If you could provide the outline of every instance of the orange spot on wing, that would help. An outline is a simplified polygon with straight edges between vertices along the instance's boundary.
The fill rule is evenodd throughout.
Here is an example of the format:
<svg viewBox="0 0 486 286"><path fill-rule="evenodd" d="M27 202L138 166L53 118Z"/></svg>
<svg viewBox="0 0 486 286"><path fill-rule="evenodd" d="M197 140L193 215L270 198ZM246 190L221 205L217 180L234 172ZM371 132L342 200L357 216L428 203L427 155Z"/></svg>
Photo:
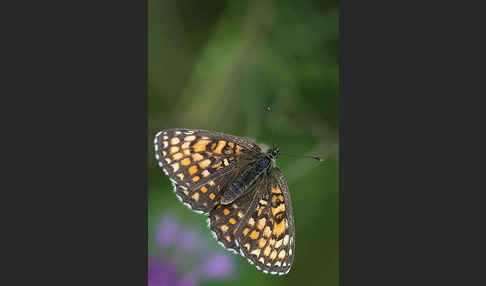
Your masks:
<svg viewBox="0 0 486 286"><path fill-rule="evenodd" d="M269 238L271 234L271 230L269 226L266 226L264 230L263 235L268 238L268 236Z"/></svg>
<svg viewBox="0 0 486 286"><path fill-rule="evenodd" d="M205 177L206 177L210 175L210 172L207 170L205 170L201 172L202 176Z"/></svg>
<svg viewBox="0 0 486 286"><path fill-rule="evenodd" d="M197 153L194 153L191 155L194 161L198 161L203 159L204 158L201 154Z"/></svg>
<svg viewBox="0 0 486 286"><path fill-rule="evenodd" d="M200 191L204 193L206 193L208 189L204 186L200 188Z"/></svg>
<svg viewBox="0 0 486 286"><path fill-rule="evenodd" d="M180 165L187 166L191 164L191 160L188 158L185 158L179 162L182 164Z"/></svg>
<svg viewBox="0 0 486 286"><path fill-rule="evenodd" d="M242 232L245 237L248 233L249 231L249 228L245 228Z"/></svg>
<svg viewBox="0 0 486 286"><path fill-rule="evenodd" d="M214 200L215 196L212 192L210 195L209 193L209 198L212 200Z"/></svg>
<svg viewBox="0 0 486 286"><path fill-rule="evenodd" d="M220 161L218 162L212 166L214 169L218 169L221 168L222 162L223 161Z"/></svg>
<svg viewBox="0 0 486 286"><path fill-rule="evenodd" d="M205 147L212 141L208 140L201 139L194 143L193 148L194 152L198 152L203 151L207 148Z"/></svg>
<svg viewBox="0 0 486 286"><path fill-rule="evenodd" d="M236 147L235 153L236 151L236 154L240 154L241 152L242 147L238 145Z"/></svg>
<svg viewBox="0 0 486 286"><path fill-rule="evenodd" d="M285 226L286 219L284 218L280 223L276 224L274 224L273 234L278 237L279 236L284 233L286 229L286 224Z"/></svg>
<svg viewBox="0 0 486 286"><path fill-rule="evenodd" d="M221 154L223 149L226 144L226 141L221 140L217 142L219 143L218 144L217 146L214 150L215 153Z"/></svg>
<svg viewBox="0 0 486 286"><path fill-rule="evenodd" d="M285 211L285 204L281 203L283 204L281 204L276 208L272 208L272 213L274 216L278 213L282 211Z"/></svg>
<svg viewBox="0 0 486 286"><path fill-rule="evenodd" d="M205 169L210 165L211 161L210 159L206 159L204 160L200 162L199 161L199 166L203 169Z"/></svg>
<svg viewBox="0 0 486 286"><path fill-rule="evenodd" d="M249 237L252 239L254 239L254 240L258 238L259 236L259 232L255 230L253 230Z"/></svg>
<svg viewBox="0 0 486 286"><path fill-rule="evenodd" d="M189 174L193 175L193 174L197 173L198 168L196 167L198 166L194 165L190 167L189 168L188 170Z"/></svg>
<svg viewBox="0 0 486 286"><path fill-rule="evenodd" d="M265 217L260 219L259 219L257 224L257 228L261 230L263 230L264 227L266 222L266 218Z"/></svg>
<svg viewBox="0 0 486 286"><path fill-rule="evenodd" d="M263 248L264 247L266 243L266 239L265 239L262 237L259 241L258 247L261 248Z"/></svg>

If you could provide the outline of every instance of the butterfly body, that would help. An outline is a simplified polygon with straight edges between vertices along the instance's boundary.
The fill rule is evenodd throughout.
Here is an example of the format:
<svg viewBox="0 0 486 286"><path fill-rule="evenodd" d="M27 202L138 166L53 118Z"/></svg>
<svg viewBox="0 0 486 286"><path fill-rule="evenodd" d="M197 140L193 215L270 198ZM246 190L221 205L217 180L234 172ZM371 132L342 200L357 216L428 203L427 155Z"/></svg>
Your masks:
<svg viewBox="0 0 486 286"><path fill-rule="evenodd" d="M272 162L277 159L275 154L279 155L278 154L278 148L271 150L265 154L260 155L253 161L247 164L237 178L230 184L225 192L221 201L222 204L227 204L232 202L252 186L264 178L264 176L271 174Z"/></svg>
<svg viewBox="0 0 486 286"><path fill-rule="evenodd" d="M275 162L279 152L279 148L273 148L266 152L250 139L226 134L202 130L182 129L170 129L158 132L154 140L155 156L159 165L174 185L174 191L179 199L192 210L208 215L208 225L214 236L223 247L231 251L239 253L263 272L282 275L288 273L293 262L294 242L294 224L290 196L284 177Z"/></svg>

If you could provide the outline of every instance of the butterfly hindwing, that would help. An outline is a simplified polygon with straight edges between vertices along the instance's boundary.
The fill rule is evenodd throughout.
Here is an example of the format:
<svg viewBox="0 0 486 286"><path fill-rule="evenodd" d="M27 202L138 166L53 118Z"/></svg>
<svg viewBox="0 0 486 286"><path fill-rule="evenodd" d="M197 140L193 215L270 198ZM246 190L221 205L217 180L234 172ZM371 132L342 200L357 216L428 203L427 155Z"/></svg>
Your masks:
<svg viewBox="0 0 486 286"><path fill-rule="evenodd" d="M213 179L211 184L204 185L197 188L193 188L192 190L186 188L180 185L175 184L175 191L178 198L188 207L194 211L200 213L208 213L210 209L214 207L221 198L221 186L225 183L221 183L227 179L224 175L217 178Z"/></svg>
<svg viewBox="0 0 486 286"><path fill-rule="evenodd" d="M260 190L263 181L259 182L249 190L229 204L219 204L210 212L208 220L208 225L216 240L225 248L238 253L240 249L237 243L236 234L242 221L244 221L250 209L254 208L255 196L259 188Z"/></svg>
<svg viewBox="0 0 486 286"><path fill-rule="evenodd" d="M208 220L208 226L216 240L225 248L238 253L239 249L235 242L235 234L241 221L249 208L251 201L248 194L237 199L230 204L226 205L220 204L210 212Z"/></svg>
<svg viewBox="0 0 486 286"><path fill-rule="evenodd" d="M278 168L274 167L270 175L265 178L267 183L262 185L265 189L257 190L256 200L242 222L236 234L236 238L242 254L259 269L266 273L277 274L286 274L290 269L293 261L294 243L294 224L290 196L286 182L282 174Z"/></svg>
<svg viewBox="0 0 486 286"><path fill-rule="evenodd" d="M154 142L156 159L159 165L174 184L174 190L180 199L195 211L207 213L212 209L218 200L223 186L229 178L233 176L242 165L261 151L257 144L248 139L225 134L201 130L179 129L171 129L157 133Z"/></svg>

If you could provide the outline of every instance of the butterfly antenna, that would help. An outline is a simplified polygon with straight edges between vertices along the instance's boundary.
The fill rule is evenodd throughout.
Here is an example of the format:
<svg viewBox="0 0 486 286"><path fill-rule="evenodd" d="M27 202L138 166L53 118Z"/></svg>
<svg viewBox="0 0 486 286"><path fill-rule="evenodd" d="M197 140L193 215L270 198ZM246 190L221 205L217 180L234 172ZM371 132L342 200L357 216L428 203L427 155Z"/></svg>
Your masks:
<svg viewBox="0 0 486 286"><path fill-rule="evenodd" d="M275 147L274 142L275 142L274 131L275 127L275 123L272 119L271 117L272 111L270 106L267 106L266 109L266 111L268 111L270 115L269 114L270 118L270 121L273 121L272 126L272 149L276 148Z"/></svg>
<svg viewBox="0 0 486 286"><path fill-rule="evenodd" d="M287 156L291 157L304 158L309 158L322 162L324 162L324 159L320 157L316 156L302 155L304 156L293 155L284 153L280 153L278 154ZM276 121L273 121L272 126L272 142L275 142L274 138L275 122ZM266 106L266 111L268 111L270 115L270 119L272 122L271 113L272 115L272 110L270 106ZM275 147L274 143L272 143L272 149L276 148Z"/></svg>
<svg viewBox="0 0 486 286"><path fill-rule="evenodd" d="M299 155L293 155L284 153L280 153L280 155L283 155L291 157L304 158L309 158L322 162L326 161L323 158L316 156L303 155L297 156Z"/></svg>

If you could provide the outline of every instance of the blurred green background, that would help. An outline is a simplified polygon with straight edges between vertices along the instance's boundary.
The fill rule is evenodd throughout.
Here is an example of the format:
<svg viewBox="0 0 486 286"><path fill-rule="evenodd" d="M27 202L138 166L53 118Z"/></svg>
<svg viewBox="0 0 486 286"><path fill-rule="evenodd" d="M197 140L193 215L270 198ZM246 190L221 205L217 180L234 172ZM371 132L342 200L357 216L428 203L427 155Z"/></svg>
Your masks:
<svg viewBox="0 0 486 286"><path fill-rule="evenodd" d="M160 130L177 127L212 130L252 138L257 142L280 147L281 152L300 155L321 155L327 162L321 163L309 159L280 156L277 161L287 180L291 194L295 220L296 240L294 265L288 275L282 276L263 274L241 257L234 256L239 274L231 281L207 281L201 285L295 285L300 282L310 285L338 285L338 127L338 1L179 1L149 0L148 5L148 102L149 144L148 148L149 228L149 251L153 251L153 233L162 213L169 211L176 214L185 222L205 227L206 216L195 214L180 203L172 192L172 186L155 161L152 143L155 134ZM271 118L264 110L268 104L274 109ZM201 229L207 236L212 239L209 230ZM276 133L272 139L272 124Z"/></svg>

